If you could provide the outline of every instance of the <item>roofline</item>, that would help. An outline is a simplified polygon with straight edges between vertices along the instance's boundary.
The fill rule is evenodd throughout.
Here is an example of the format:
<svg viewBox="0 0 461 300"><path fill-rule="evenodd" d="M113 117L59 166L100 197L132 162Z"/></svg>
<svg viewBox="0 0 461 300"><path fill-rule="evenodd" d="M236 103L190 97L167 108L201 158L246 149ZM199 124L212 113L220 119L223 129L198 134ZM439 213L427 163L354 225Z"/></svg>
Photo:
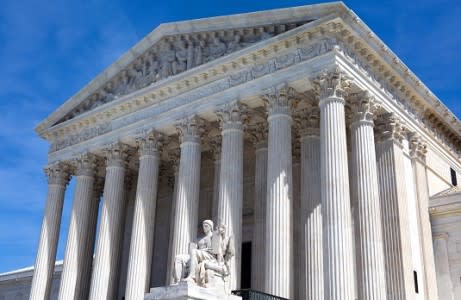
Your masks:
<svg viewBox="0 0 461 300"><path fill-rule="evenodd" d="M173 22L162 23L127 51L113 63L107 67L75 94L69 98L35 127L35 131L40 135L57 121L80 101L95 91L119 72L121 68L125 68L137 58L151 47L158 41L165 36L196 32L199 32L228 29L222 26L224 20L229 19L225 24L233 24L232 20L238 17L247 19L247 26L238 23L240 28L256 26L267 25L267 14L278 12L273 17L272 22L286 22L288 17L293 22L302 20L304 11L309 8L309 15L320 14L320 10L329 9L335 9L339 11L349 10L345 4L341 1L336 1L317 4L252 12L221 16L215 16L207 18L203 18ZM293 19L294 14L299 19Z"/></svg>
<svg viewBox="0 0 461 300"><path fill-rule="evenodd" d="M33 274L34 268L34 266L30 266L28 267L22 268L10 271L4 273L0 273L0 282L6 281L14 279L23 278L34 275ZM54 272L58 272L62 271L63 261L64 260L57 260L59 261L55 261L55 267ZM21 276L21 275L25 275L26 276ZM29 274L26 273L31 273Z"/></svg>
<svg viewBox="0 0 461 300"><path fill-rule="evenodd" d="M444 198L459 195L461 195L461 189L456 186L451 186L451 187L433 195L430 198L430 200L435 200L440 198Z"/></svg>
<svg viewBox="0 0 461 300"><path fill-rule="evenodd" d="M337 2L329 2L318 4L238 14L167 23L160 25L97 76L84 87L34 128L41 137L43 133L85 97L89 95L119 72L120 67L124 68L161 38L168 35L187 33L181 30L187 29L191 32L195 32L228 29L222 27L222 20L239 17L247 17L252 23L247 26L260 26L268 23L262 21L270 13L278 13L274 18L274 23L286 21L284 18L292 14L300 17L292 22L301 21L305 10L309 9L309 15L312 19L316 13L319 19L323 10L330 9L325 15L330 15L336 13L363 39L370 45L374 47L373 51L382 56L392 70L401 76L405 83L417 92L425 104L431 107L441 121L461 138L461 122L443 103L403 62L361 19L355 12L346 6L342 1ZM209 25L210 20L214 22L215 29ZM240 24L240 28L245 27Z"/></svg>

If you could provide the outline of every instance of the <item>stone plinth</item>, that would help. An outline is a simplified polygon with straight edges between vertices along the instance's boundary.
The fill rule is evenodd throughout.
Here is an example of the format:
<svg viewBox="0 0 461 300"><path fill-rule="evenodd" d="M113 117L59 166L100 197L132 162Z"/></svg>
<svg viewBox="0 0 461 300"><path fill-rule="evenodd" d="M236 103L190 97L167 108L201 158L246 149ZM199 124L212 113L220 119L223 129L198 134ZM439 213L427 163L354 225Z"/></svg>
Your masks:
<svg viewBox="0 0 461 300"><path fill-rule="evenodd" d="M150 293L145 295L144 300L241 300L241 297L233 295L228 295L214 289L200 287L188 282L180 282L180 284L163 287L151 288Z"/></svg>

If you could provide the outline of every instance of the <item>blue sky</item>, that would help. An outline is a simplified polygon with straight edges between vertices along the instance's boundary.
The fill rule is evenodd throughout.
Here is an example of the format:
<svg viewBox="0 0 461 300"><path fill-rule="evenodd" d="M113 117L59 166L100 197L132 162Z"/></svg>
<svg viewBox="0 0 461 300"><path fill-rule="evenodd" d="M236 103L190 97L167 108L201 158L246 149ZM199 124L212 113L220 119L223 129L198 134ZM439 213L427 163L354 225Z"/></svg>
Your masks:
<svg viewBox="0 0 461 300"><path fill-rule="evenodd" d="M47 0L2 1L0 11L0 273L34 264L36 250L45 202L47 183L42 171L46 163L48 145L35 135L34 127L51 112L143 37L161 23L173 21L275 8L311 4L319 1L280 1L205 0L183 1L177 0L159 1ZM378 1L345 1L360 17L423 81L456 115L461 119L461 86L460 82L461 56L457 53L461 46L461 4L460 0ZM66 195L57 259L63 258L72 199L73 187L72 183Z"/></svg>

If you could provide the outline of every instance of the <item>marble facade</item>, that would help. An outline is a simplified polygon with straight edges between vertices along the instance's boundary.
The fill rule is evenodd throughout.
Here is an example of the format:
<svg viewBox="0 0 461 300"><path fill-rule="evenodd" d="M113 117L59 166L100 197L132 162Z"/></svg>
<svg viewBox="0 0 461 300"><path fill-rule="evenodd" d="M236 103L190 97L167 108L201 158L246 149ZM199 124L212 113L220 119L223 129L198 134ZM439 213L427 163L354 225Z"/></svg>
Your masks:
<svg viewBox="0 0 461 300"><path fill-rule="evenodd" d="M242 242L252 242L251 288L289 299L449 299L440 291L449 268L446 240L435 231L428 214L433 195L451 187L453 183L447 173L461 173L461 123L358 17L342 3L323 4L166 24L161 25L37 126L37 133L50 143L46 208L29 299L47 299L50 294L65 188L70 179L77 181L58 299L141 299L152 288L171 283L171 262L177 254L188 252L189 243L196 238L200 220L212 217L216 224L225 223L236 244L236 256L232 258L230 288L241 288L242 271ZM98 237L95 227L99 217Z"/></svg>

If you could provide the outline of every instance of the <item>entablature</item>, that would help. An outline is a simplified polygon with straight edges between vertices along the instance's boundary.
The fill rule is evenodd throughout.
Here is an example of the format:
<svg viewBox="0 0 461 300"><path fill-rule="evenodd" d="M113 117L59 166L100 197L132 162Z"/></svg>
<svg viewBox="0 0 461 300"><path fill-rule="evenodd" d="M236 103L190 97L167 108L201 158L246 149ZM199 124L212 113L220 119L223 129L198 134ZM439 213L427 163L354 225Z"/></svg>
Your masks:
<svg viewBox="0 0 461 300"><path fill-rule="evenodd" d="M42 135L52 143L50 154L80 143L127 128L132 132L137 124L155 116L160 121L156 124L165 124L173 121L170 116L162 118L162 114L175 110L184 109L183 114L199 108L206 110L207 103L203 100L213 97L221 97L224 90L232 90L234 95L255 94L254 90L259 88L257 81L262 78L275 78L275 73L286 72L297 66L298 80L307 78L316 72L316 67L326 64L315 58L331 54L329 59L364 79L358 80L358 87L372 87L373 92L380 96L387 110L399 112L413 130L424 128L423 133L427 140L437 136L437 143L445 144L445 148L458 160L461 146L461 125L458 120L396 57L353 13L332 15L313 21L242 49L158 82L102 105L48 129ZM301 63L306 66L304 72L299 70ZM279 77L286 80L291 76L285 75ZM244 93L243 88L254 89ZM309 66L306 61L313 61Z"/></svg>

